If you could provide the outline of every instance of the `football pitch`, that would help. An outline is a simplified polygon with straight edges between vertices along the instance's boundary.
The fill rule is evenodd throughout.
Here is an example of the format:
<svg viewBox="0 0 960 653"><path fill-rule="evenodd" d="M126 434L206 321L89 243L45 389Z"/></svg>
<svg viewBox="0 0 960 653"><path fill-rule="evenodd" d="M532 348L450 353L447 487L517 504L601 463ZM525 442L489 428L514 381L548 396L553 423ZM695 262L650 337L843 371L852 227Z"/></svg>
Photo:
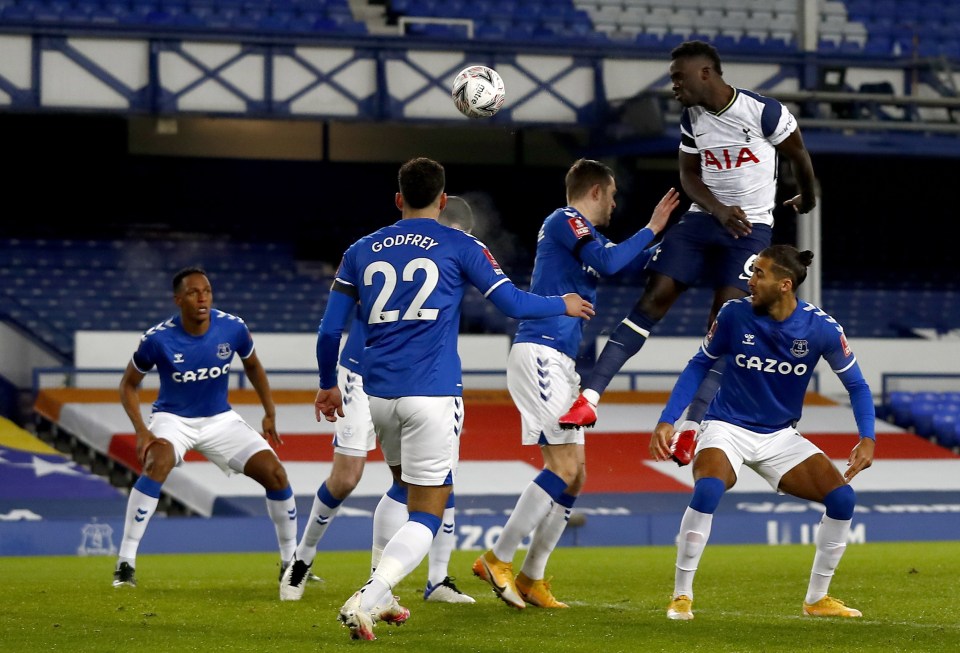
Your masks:
<svg viewBox="0 0 960 653"><path fill-rule="evenodd" d="M352 641L336 619L339 607L367 577L369 556L359 552L321 552L313 567L325 582L310 582L301 602L279 602L275 554L141 555L138 560L138 587L113 589L110 583L114 559L99 557L40 557L0 558L0 647L4 652L217 651L294 652L348 650L451 652L542 652L585 651L596 653L659 651L960 651L960 543L955 542L851 544L833 582L831 594L864 612L863 619L827 620L800 616L813 552L813 546L709 546L697 576L694 621L675 622L665 619L665 607L672 589L674 551L672 547L600 548L561 548L555 552L548 569L556 596L572 606L567 610L510 609L495 598L488 586L473 577L469 567L479 552L455 551L450 567L461 589L478 599L475 605L426 604L421 598L427 568L423 564L394 591L413 614L402 628L377 625L375 642Z"/></svg>

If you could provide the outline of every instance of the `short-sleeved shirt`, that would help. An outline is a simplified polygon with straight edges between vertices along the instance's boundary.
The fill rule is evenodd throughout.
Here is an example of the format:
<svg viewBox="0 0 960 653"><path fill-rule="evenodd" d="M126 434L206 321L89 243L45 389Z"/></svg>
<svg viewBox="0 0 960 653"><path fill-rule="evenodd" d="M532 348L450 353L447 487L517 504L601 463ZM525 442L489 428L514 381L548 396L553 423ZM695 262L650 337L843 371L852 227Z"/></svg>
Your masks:
<svg viewBox="0 0 960 653"><path fill-rule="evenodd" d="M147 330L141 338L140 344L132 358L133 365L144 374L156 366L160 379L160 388L157 400L153 405L153 411L170 413L183 417L208 417L231 410L228 400L229 370L235 352L244 360L254 352L253 338L242 319L214 308L210 313L210 324L206 333L200 336L191 335L183 329L180 316L176 315Z"/></svg>
<svg viewBox="0 0 960 653"><path fill-rule="evenodd" d="M684 108L681 117L681 152L700 155L702 181L723 205L741 207L751 222L772 225L778 172L776 147L798 128L796 119L786 107L776 100L745 90L735 88L733 97L726 107L715 113L699 106ZM707 213L705 209L694 203L689 210Z"/></svg>

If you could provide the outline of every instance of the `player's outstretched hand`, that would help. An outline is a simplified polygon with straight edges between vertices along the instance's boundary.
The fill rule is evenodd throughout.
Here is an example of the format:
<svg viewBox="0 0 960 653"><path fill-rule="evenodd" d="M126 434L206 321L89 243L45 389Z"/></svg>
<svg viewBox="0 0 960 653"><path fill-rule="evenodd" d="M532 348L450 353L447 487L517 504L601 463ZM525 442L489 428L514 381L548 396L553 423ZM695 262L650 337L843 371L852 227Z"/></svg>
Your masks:
<svg viewBox="0 0 960 653"><path fill-rule="evenodd" d="M265 415L262 420L262 434L272 443L276 446L282 445L283 441L276 428L275 421L275 416Z"/></svg>
<svg viewBox="0 0 960 653"><path fill-rule="evenodd" d="M321 421L321 415L329 422L335 422L338 416L344 418L344 413L342 407L342 397L338 386L327 389L320 389L317 394L315 401L315 414L317 422Z"/></svg>
<svg viewBox="0 0 960 653"><path fill-rule="evenodd" d="M714 213L715 218L736 238L750 234L752 230L751 224L742 208L738 206L724 206Z"/></svg>
<svg viewBox="0 0 960 653"><path fill-rule="evenodd" d="M666 226L670 216L679 204L680 196L678 191L674 188L670 188L668 192L663 197L655 208L650 221L646 226L656 234L660 233Z"/></svg>
<svg viewBox="0 0 960 653"><path fill-rule="evenodd" d="M798 194L792 198L785 201L783 206L792 206L798 214L805 214L812 210L816 205L816 197L811 198L809 202L805 202L802 195Z"/></svg>
<svg viewBox="0 0 960 653"><path fill-rule="evenodd" d="M858 443L853 449L848 459L848 468L844 474L844 479L848 482L861 471L871 466L874 458L875 444L875 440L868 438L861 438Z"/></svg>
<svg viewBox="0 0 960 653"><path fill-rule="evenodd" d="M568 293L562 296L566 306L566 316L582 318L588 320L595 314L592 304L582 298L576 293Z"/></svg>
<svg viewBox="0 0 960 653"><path fill-rule="evenodd" d="M656 426L651 437L649 445L649 451L653 459L657 461L662 461L669 460L671 456L669 445L675 431L673 424L664 422L660 422Z"/></svg>

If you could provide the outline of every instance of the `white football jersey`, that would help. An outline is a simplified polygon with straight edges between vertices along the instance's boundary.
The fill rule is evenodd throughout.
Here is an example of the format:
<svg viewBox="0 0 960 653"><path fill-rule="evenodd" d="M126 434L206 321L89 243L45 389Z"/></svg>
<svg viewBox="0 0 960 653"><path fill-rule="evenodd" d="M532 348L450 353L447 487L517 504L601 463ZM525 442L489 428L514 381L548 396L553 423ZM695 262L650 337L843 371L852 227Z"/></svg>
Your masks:
<svg viewBox="0 0 960 653"><path fill-rule="evenodd" d="M776 194L776 185L778 170L776 145L784 141L797 127L796 119L788 109L777 100L735 87L733 98L725 108L715 113L699 106L684 108L681 118L681 152L700 155L702 180L720 202L726 205L741 207L751 222L772 225ZM708 212L694 203L689 210Z"/></svg>

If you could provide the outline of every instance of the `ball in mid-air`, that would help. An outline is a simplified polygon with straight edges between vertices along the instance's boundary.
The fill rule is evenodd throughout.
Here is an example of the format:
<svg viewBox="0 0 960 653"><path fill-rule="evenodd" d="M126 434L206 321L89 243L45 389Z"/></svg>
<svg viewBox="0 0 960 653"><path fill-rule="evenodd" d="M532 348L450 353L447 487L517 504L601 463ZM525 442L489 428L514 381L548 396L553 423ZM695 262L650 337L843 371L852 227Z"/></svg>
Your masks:
<svg viewBox="0 0 960 653"><path fill-rule="evenodd" d="M473 65L464 69L456 76L452 90L452 97L457 108L462 114L470 118L485 118L490 117L497 113L503 105L505 97L505 92L503 80L495 70L489 67L481 65Z"/></svg>

